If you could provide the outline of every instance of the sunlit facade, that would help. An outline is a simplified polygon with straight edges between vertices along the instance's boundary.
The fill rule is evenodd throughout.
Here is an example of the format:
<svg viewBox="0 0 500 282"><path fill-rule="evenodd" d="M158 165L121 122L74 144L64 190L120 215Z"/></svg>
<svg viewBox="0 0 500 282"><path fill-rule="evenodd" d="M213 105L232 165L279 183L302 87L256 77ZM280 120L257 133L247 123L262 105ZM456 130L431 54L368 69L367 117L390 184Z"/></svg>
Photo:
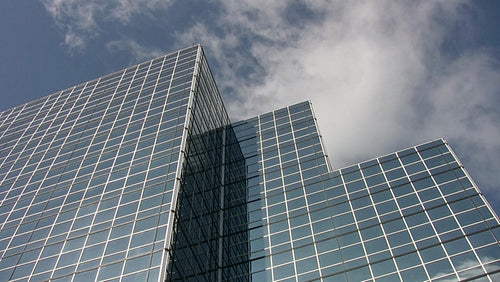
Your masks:
<svg viewBox="0 0 500 282"><path fill-rule="evenodd" d="M337 170L331 171L320 137L310 103L305 102L234 124L234 128L247 161L248 173L248 200L250 255L253 280L258 281L433 281L456 281L461 280L498 281L500 277L500 231L498 219L446 142L441 139Z"/></svg>
<svg viewBox="0 0 500 282"><path fill-rule="evenodd" d="M65 90L4 112L0 113L1 183L0 280L22 281L26 280L83 281L120 279L126 281L162 281L166 273L167 251L171 238L174 206L180 183L179 178L184 160L181 148L185 147L193 98L192 92L201 83L196 79L201 69L207 67L199 47L195 46L138 65ZM221 120L213 120L213 127L222 125L227 119L224 112L218 111Z"/></svg>
<svg viewBox="0 0 500 282"><path fill-rule="evenodd" d="M332 170L319 133L311 104L304 102L231 124L201 47L196 45L76 86L0 113L0 281L179 281L186 280L219 281L398 281L448 281L465 280L490 281L500 280L500 231L498 219L447 143L441 139L338 170Z"/></svg>

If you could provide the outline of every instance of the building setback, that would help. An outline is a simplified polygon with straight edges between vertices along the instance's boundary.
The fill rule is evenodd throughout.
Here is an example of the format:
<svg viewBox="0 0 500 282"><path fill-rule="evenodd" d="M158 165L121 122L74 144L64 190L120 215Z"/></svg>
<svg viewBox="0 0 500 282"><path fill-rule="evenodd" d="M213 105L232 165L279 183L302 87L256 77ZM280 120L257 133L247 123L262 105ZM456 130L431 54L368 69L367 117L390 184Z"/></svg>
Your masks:
<svg viewBox="0 0 500 282"><path fill-rule="evenodd" d="M500 281L500 231L498 218L445 140L440 139L337 170L332 169L324 149L310 102L301 103L231 124L201 47L196 45L70 88L0 113L0 281L7 281L289 281Z"/></svg>

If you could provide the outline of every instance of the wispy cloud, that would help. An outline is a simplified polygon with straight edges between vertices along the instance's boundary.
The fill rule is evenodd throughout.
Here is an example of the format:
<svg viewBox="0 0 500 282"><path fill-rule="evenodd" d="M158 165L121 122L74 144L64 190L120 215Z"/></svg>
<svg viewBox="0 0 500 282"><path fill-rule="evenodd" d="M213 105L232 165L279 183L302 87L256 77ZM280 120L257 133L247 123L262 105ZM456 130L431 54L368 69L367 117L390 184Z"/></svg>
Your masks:
<svg viewBox="0 0 500 282"><path fill-rule="evenodd" d="M181 43L198 37L216 63L215 71L223 94L230 97L228 107L233 117L243 118L308 99L312 100L334 166L339 167L439 137L447 138L468 167L473 168L472 174L488 189L493 189L500 180L497 169L500 165L499 90L500 72L496 56L481 49L465 49L461 46L453 46L454 42L468 39L470 31L466 13L474 7L462 1L447 1L412 1L404 2L382 1L278 1L219 1L223 11L216 22L197 24L179 38ZM296 17L287 12L300 3L303 15Z"/></svg>
<svg viewBox="0 0 500 282"><path fill-rule="evenodd" d="M95 36L98 34L99 30L97 19L104 9L105 7L103 3L99 1L60 0L41 0L47 11L58 26L65 34L65 43L71 50L80 49L86 45L87 39Z"/></svg>
<svg viewBox="0 0 500 282"><path fill-rule="evenodd" d="M106 48L111 52L122 51L129 53L132 58L131 64L140 62L149 59L163 55L165 52L158 48L144 46L140 44L136 41L132 39L125 39L123 40L119 40L111 41L106 44Z"/></svg>
<svg viewBox="0 0 500 282"><path fill-rule="evenodd" d="M240 119L308 99L312 100L324 138L334 166L339 167L439 137L446 137L483 188L492 191L500 181L498 170L500 166L500 103L498 82L500 78L498 54L467 44L473 37L471 23L474 19L474 3L458 0L414 1L356 1L322 0L314 1L214 0L195 7L192 2L149 0L80 1L76 0L41 0L65 35L65 43L72 51L84 48L89 40L99 36L110 23L125 26L135 24L134 19L148 20L152 26L159 10L167 12L177 20L171 28L175 33L167 35L173 42L160 46L183 47L199 42L204 46L217 81L233 119ZM145 42L128 34L108 40L104 45L112 52L128 51L136 61L159 55L162 48L144 47Z"/></svg>
<svg viewBox="0 0 500 282"><path fill-rule="evenodd" d="M58 26L65 33L65 38L64 42L68 47L70 51L81 50L85 48L89 40L99 35L104 28L111 23L126 25L136 16L153 17L153 12L167 9L170 5L172 1L166 0L109 0L105 1L93 0L40 0L43 4L45 8Z"/></svg>

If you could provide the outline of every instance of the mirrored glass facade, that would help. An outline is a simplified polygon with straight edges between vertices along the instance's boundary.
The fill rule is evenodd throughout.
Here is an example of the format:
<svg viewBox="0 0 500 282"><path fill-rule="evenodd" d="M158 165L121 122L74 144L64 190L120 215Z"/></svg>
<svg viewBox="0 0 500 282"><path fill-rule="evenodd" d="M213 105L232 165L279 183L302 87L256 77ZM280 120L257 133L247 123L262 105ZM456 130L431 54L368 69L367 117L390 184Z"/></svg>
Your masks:
<svg viewBox="0 0 500 282"><path fill-rule="evenodd" d="M306 102L233 124L247 162L249 237L252 279L256 281L457 281L461 280L496 281L500 279L500 229L498 219L444 139L437 140L338 170L331 171L320 137L310 103Z"/></svg>
<svg viewBox="0 0 500 282"><path fill-rule="evenodd" d="M193 46L82 84L0 113L0 281L351 281L500 281L500 228L498 219L445 140L441 139L337 170L331 169L310 103L304 102L235 123L230 122L201 46Z"/></svg>
<svg viewBox="0 0 500 282"><path fill-rule="evenodd" d="M186 144L190 102L193 98L195 78L204 59L200 46L194 46L85 83L10 110L0 113L0 257L0 280L25 281L91 281L95 280L158 281L166 274L167 247L173 221L172 204L180 185L179 181L183 160L182 149Z"/></svg>

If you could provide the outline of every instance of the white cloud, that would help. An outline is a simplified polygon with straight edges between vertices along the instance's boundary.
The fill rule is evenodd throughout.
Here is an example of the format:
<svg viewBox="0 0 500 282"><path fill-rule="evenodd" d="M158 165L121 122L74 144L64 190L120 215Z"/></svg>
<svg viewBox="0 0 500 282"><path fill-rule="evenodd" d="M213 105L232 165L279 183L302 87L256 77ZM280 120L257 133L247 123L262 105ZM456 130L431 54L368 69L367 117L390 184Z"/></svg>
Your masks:
<svg viewBox="0 0 500 282"><path fill-rule="evenodd" d="M481 49L466 49L460 44L472 35L468 20L474 4L459 0L413 1L353 1L327 0L309 1L220 0L209 3L219 7L220 11L207 11L208 17L201 16L204 11L184 7L186 21L178 24L180 28L174 36L176 47L180 48L200 42L204 47L229 111L233 119L240 119L306 100L312 100L324 139L334 167L340 167L440 137L446 137L480 184L490 189L500 182L498 171L500 165L499 90L500 72L495 55ZM89 39L98 36L106 23L132 24L135 16L154 18L154 11L167 11L173 1L125 0L100 1L60 0L41 0L50 14L66 35L65 42L70 49L82 49ZM129 51L137 61L161 54L160 49L143 47L136 39L122 38L106 43L108 50Z"/></svg>
<svg viewBox="0 0 500 282"><path fill-rule="evenodd" d="M163 55L165 52L160 49L151 47L147 47L140 44L136 41L132 39L125 40L119 40L108 42L105 47L111 52L118 51L125 51L129 53L134 60L130 63L135 63Z"/></svg>
<svg viewBox="0 0 500 282"><path fill-rule="evenodd" d="M491 185L499 183L500 152L499 103L498 98L500 71L492 60L492 55L480 49L460 50L461 46L453 46L455 39L449 35L468 37L469 27L464 13L474 8L462 1L387 1L304 1L305 13L311 13L315 16L297 23L285 12L295 1L220 1L223 11L217 22L208 25L198 24L180 38L180 42L198 37L208 51L208 57L216 61L215 73L223 94L232 98L226 100L231 116L243 118L305 100L311 99L334 167L340 167L440 137L446 137L468 167L473 168L473 174L482 184ZM245 71L245 66L253 68L254 72ZM225 31L222 36L216 31L221 29Z"/></svg>
<svg viewBox="0 0 500 282"><path fill-rule="evenodd" d="M65 44L71 49L69 50L80 49L86 45L87 38L94 37L98 32L97 16L105 9L104 4L98 1L61 0L41 0L45 8L58 26L60 28L65 32Z"/></svg>
<svg viewBox="0 0 500 282"><path fill-rule="evenodd" d="M109 1L109 18L113 20L118 20L123 23L129 23L131 19L134 15L140 14L149 17L154 18L153 12L159 10L164 10L170 7L170 6L173 1L167 0L115 0Z"/></svg>
<svg viewBox="0 0 500 282"><path fill-rule="evenodd" d="M133 17L139 15L149 17L153 17L153 12L167 9L170 5L172 1L166 0L109 0L105 1L93 0L40 0L49 14L54 20L58 26L65 34L65 43L71 51L76 50L82 50L86 45L89 39L96 37L109 23L118 23L124 25L129 24Z"/></svg>
<svg viewBox="0 0 500 282"><path fill-rule="evenodd" d="M86 37L78 33L73 32L72 28L68 28L67 32L66 32L64 41L65 45L67 45L70 50L75 50L82 49L86 44Z"/></svg>

